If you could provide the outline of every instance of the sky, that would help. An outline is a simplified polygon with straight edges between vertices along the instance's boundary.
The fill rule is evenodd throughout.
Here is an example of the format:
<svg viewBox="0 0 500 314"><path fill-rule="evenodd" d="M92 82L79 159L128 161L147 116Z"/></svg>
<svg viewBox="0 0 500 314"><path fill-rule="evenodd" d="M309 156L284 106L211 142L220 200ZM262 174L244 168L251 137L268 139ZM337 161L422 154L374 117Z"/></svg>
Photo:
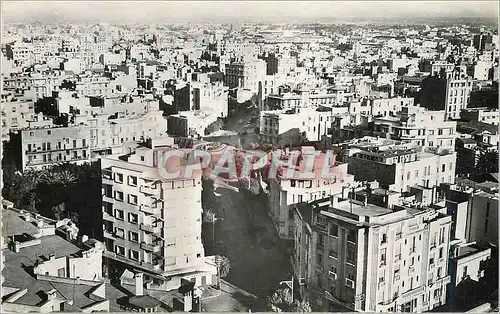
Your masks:
<svg viewBox="0 0 500 314"><path fill-rule="evenodd" d="M46 22L93 22L122 23L185 23L190 22L194 23L211 22L217 23L258 22L333 22L346 19L356 19L363 20L384 18L388 19L397 18L445 18L460 17L498 19L498 1L426 1L387 1L383 2L371 1L351 1L347 2L335 1L218 1L159 1L155 2L143 1L43 1L38 1L2 1L2 17L5 22L33 22L37 21Z"/></svg>

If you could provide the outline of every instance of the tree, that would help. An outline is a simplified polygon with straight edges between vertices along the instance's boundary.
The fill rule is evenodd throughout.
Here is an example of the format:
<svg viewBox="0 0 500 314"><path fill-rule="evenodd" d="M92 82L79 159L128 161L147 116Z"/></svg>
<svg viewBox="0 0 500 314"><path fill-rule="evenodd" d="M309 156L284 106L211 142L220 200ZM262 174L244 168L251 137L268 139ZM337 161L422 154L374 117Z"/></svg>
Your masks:
<svg viewBox="0 0 500 314"><path fill-rule="evenodd" d="M274 291L268 299L268 307L270 311L277 312L284 312L282 311L288 312L291 308L293 301L293 297L291 291L291 289L287 287L281 286Z"/></svg>
<svg viewBox="0 0 500 314"><path fill-rule="evenodd" d="M229 274L230 270L230 260L225 256L216 255L216 260L218 264L219 270L219 274L220 278L224 278Z"/></svg>
<svg viewBox="0 0 500 314"><path fill-rule="evenodd" d="M479 173L483 174L488 173L496 173L498 172L498 168L499 156L497 151L482 151L480 154L476 167L476 172Z"/></svg>
<svg viewBox="0 0 500 314"><path fill-rule="evenodd" d="M309 302L305 301L295 301L292 305L290 309L290 312L312 312Z"/></svg>

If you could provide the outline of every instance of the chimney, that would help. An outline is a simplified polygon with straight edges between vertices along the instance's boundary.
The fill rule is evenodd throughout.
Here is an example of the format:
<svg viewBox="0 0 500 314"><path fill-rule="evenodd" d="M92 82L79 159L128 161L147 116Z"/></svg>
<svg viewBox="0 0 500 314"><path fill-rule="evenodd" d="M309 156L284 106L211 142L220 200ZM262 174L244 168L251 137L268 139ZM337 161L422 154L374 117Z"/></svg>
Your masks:
<svg viewBox="0 0 500 314"><path fill-rule="evenodd" d="M84 243L88 241L89 239L87 235L83 235L81 239L82 243Z"/></svg>
<svg viewBox="0 0 500 314"><path fill-rule="evenodd" d="M193 302L193 294L191 290L190 292L188 292L183 296L184 306L184 312L189 312L192 310Z"/></svg>
<svg viewBox="0 0 500 314"><path fill-rule="evenodd" d="M143 278L143 273L137 273L135 276L135 294L136 296L140 296L144 295Z"/></svg>

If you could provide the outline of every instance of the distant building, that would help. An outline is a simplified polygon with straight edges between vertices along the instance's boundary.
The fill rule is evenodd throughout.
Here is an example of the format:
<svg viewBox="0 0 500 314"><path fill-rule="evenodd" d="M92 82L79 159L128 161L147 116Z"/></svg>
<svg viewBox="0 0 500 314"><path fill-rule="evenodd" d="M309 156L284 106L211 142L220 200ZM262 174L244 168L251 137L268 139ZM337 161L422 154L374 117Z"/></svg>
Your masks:
<svg viewBox="0 0 500 314"><path fill-rule="evenodd" d="M420 101L421 106L426 108L429 110L444 110L446 119L458 119L460 115L461 110L466 108L469 102L470 95L472 88L472 82L465 72L464 67L459 67L450 71L442 70L439 74L425 78L422 82L421 96Z"/></svg>
<svg viewBox="0 0 500 314"><path fill-rule="evenodd" d="M474 121L481 122L494 125L498 125L500 121L499 109L492 109L484 107L479 107L477 108L470 108L462 110L460 114L461 119L465 121Z"/></svg>

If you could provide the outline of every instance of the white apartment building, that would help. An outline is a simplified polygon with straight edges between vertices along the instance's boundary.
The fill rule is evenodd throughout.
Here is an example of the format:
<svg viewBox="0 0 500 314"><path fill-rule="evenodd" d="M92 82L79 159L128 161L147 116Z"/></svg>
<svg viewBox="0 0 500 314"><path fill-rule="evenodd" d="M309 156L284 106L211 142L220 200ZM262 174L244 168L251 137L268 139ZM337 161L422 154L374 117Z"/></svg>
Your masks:
<svg viewBox="0 0 500 314"><path fill-rule="evenodd" d="M304 139L311 141L319 141L323 135L330 134L333 118L332 114L330 109L308 108L297 108L295 109L267 111L261 111L260 122L260 140L267 143L277 144L281 141L283 135L292 129L296 129L303 134Z"/></svg>
<svg viewBox="0 0 500 314"><path fill-rule="evenodd" d="M310 263L308 280L309 302L319 310L328 311L401 312L422 312L431 310L446 303L447 286L450 282L448 259L450 248L450 239L451 217L440 214L431 209L420 210L408 208L401 208L395 211L373 205L352 200L343 200L333 197L331 205L313 207L311 250L315 252L310 256Z"/></svg>
<svg viewBox="0 0 500 314"><path fill-rule="evenodd" d="M25 42L16 41L16 42L6 45L6 54L9 60L12 60L18 64L26 65L30 65L33 60L33 53L34 51L33 44Z"/></svg>
<svg viewBox="0 0 500 314"><path fill-rule="evenodd" d="M102 158L101 162L103 174L103 226L106 249L104 256L122 263L132 270L144 271L147 289L170 290L179 288L181 279L194 280L197 286L215 283L216 269L206 264L201 236L202 215L201 198L201 172L194 179L164 179L158 170L161 163L161 154L173 146L173 138L157 143L154 139L150 147L138 146L134 152L124 155L115 155Z"/></svg>
<svg viewBox="0 0 500 314"><path fill-rule="evenodd" d="M88 162L90 158L90 150L89 146L90 140L90 130L88 126L82 125L76 125L65 127L58 127L54 126L37 128L30 128L20 131L20 150L22 170L31 169L41 169L46 168L58 163L70 162L79 164Z"/></svg>
<svg viewBox="0 0 500 314"><path fill-rule="evenodd" d="M431 190L435 198L436 191L436 187L443 183L454 183L455 178L456 158L456 152L444 150L433 150L431 149L423 150L393 143L382 144L378 143L373 144L365 141L357 141L357 144L351 144L347 154L348 156L346 161L349 165L349 173L354 175L356 181L376 181L380 182L381 187L398 192L409 192L411 187L416 186Z"/></svg>
<svg viewBox="0 0 500 314"><path fill-rule="evenodd" d="M231 88L240 88L249 90L254 93L258 93L259 82L261 82L266 75L266 65L265 61L258 59L244 62L234 62L230 64L225 66L225 84Z"/></svg>
<svg viewBox="0 0 500 314"><path fill-rule="evenodd" d="M422 81L421 100L421 106L431 110L444 110L446 119L456 119L460 117L460 112L467 107L470 97L470 93L472 89L472 80L467 75L465 67L456 67L452 70L444 70L435 76L429 76Z"/></svg>
<svg viewBox="0 0 500 314"><path fill-rule="evenodd" d="M373 117L373 135L411 143L418 146L454 150L457 135L456 128L457 123L454 121L446 121L446 113L443 111L432 111L419 107L402 107L401 111L397 112L395 116Z"/></svg>
<svg viewBox="0 0 500 314"><path fill-rule="evenodd" d="M292 205L303 202L310 202L330 196L342 193L342 188L347 185L353 183L354 177L347 173L347 164L342 164L335 161L334 155L328 163L330 172L335 173L335 176L331 178L320 178L320 176L313 178L307 178L301 179L298 174L296 178L289 178L285 176L278 176L276 180L271 180L269 186L269 192L270 212L278 231L280 237L289 240L293 239L295 227L293 217L294 208ZM306 159L308 154L321 154L313 148L309 149L305 147L301 150L301 154ZM317 159L322 161L315 166L315 171L322 171L323 164L323 160ZM283 172L287 172L286 168L284 168ZM323 157L327 156L322 152Z"/></svg>

